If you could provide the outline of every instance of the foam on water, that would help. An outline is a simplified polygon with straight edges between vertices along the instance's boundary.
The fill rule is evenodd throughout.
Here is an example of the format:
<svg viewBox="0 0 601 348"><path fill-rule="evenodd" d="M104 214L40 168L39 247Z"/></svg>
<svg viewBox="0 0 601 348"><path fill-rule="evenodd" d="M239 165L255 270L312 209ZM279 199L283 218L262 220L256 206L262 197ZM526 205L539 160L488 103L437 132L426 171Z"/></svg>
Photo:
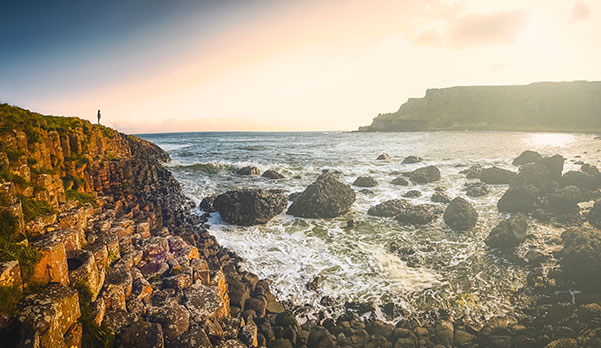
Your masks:
<svg viewBox="0 0 601 348"><path fill-rule="evenodd" d="M341 180L350 184L359 176L371 174L380 184L364 194L356 187L357 199L349 213L334 219L301 219L282 214L263 226L245 227L228 225L216 214L212 215L210 232L224 245L237 253L243 260L243 267L272 282L273 289L279 298L297 307L297 313L310 317L320 310L331 313L341 310L345 301L384 303L394 302L406 313L426 313L440 307L456 315L469 314L477 321L510 312L521 303L517 292L526 282L527 269L497 256L488 249L484 242L489 232L506 215L497 213L496 204L507 186L489 186L491 193L483 197L469 199L481 215L476 228L463 234L450 231L440 219L424 227L401 226L392 219L372 217L366 214L369 207L389 199L400 198L406 191L417 189L424 194L411 200L415 203L430 203L430 197L437 187L443 188L450 197L465 196L464 186L469 181L459 172L471 165L496 166L512 170L511 160L526 149L538 151L545 155L561 154L568 158L563 171L578 169L577 160L598 165L601 142L586 134L553 134L506 132L420 132L399 134L295 133L193 133L144 136L169 152L173 159L169 166L189 197L198 203L205 196L243 187L283 189L289 192L303 191L324 169L341 171ZM397 176L425 165L436 165L443 172L441 181L425 185L396 186L389 183ZM524 257L533 247L550 256L560 231L534 223L529 231L534 237L517 251ZM274 169L284 174L287 179L271 180L256 176L244 177L236 175L236 169L249 165L258 166L261 170ZM423 157L426 161L416 164L400 164L408 154ZM391 161L375 161L380 152L391 154ZM318 277L321 281L316 289L306 287ZM355 220L354 228L344 228L349 219ZM327 306L321 304L324 298L332 299ZM551 259L544 267L553 267Z"/></svg>

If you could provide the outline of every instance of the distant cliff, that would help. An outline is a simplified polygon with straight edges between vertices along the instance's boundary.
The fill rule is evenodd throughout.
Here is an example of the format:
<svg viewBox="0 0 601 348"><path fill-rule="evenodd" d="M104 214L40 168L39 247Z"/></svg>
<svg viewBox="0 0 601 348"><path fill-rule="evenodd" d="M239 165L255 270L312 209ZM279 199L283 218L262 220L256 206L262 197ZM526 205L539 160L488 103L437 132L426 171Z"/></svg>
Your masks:
<svg viewBox="0 0 601 348"><path fill-rule="evenodd" d="M359 131L370 131L393 132L433 130L524 130L557 131L601 131L601 82L575 81L577 82L542 82L518 86L474 86L428 89L424 98L411 98L394 113L380 114L375 118L370 126L360 127Z"/></svg>

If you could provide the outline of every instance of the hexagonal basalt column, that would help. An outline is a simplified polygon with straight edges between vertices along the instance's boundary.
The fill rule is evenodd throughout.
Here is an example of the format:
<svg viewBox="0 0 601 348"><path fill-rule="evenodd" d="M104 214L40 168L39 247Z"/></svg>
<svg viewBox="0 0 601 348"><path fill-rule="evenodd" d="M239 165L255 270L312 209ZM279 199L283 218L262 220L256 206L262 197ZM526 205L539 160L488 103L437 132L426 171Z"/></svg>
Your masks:
<svg viewBox="0 0 601 348"><path fill-rule="evenodd" d="M89 290L91 296L90 300L91 302L95 301L102 286L94 257L92 253L86 250L72 250L67 253L67 259L69 279L72 286L76 288L82 286Z"/></svg>

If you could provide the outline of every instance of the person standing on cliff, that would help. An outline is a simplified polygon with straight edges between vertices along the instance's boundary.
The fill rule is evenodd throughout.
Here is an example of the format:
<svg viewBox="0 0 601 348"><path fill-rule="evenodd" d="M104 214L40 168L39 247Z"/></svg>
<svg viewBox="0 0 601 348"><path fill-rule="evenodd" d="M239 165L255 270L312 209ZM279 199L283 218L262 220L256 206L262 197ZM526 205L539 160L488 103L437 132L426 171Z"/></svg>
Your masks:
<svg viewBox="0 0 601 348"><path fill-rule="evenodd" d="M101 112L99 109L97 113L98 124L100 125L101 116Z"/></svg>

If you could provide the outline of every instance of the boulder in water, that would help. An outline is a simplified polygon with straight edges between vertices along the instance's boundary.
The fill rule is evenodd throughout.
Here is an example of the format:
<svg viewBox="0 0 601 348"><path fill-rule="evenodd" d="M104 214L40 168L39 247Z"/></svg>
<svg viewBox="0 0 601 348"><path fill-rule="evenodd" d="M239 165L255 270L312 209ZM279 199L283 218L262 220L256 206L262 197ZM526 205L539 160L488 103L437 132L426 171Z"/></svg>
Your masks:
<svg viewBox="0 0 601 348"><path fill-rule="evenodd" d="M460 197L457 197L450 202L444 213L444 221L450 228L456 231L465 231L473 228L476 224L479 215L470 202Z"/></svg>
<svg viewBox="0 0 601 348"><path fill-rule="evenodd" d="M432 194L431 199L432 202L441 203L447 203L451 202L451 199L446 193L437 191Z"/></svg>
<svg viewBox="0 0 601 348"><path fill-rule="evenodd" d="M601 200L597 200L599 201L596 201L593 207L589 212L587 216L587 219L590 224L595 227L601 229Z"/></svg>
<svg viewBox="0 0 601 348"><path fill-rule="evenodd" d="M533 211L535 206L539 200L539 191L534 185L526 185L519 187L511 187L506 191L498 202L497 207L499 212L518 213L529 213Z"/></svg>
<svg viewBox="0 0 601 348"><path fill-rule="evenodd" d="M517 247L526 238L528 225L527 217L521 214L517 214L499 223L490 233L486 240L486 244L491 247L503 250L509 250Z"/></svg>
<svg viewBox="0 0 601 348"><path fill-rule="evenodd" d="M403 197L410 198L414 198L419 197L423 194L420 191L416 190L411 190L407 192L406 192Z"/></svg>
<svg viewBox="0 0 601 348"><path fill-rule="evenodd" d="M475 179L479 178L481 174L483 169L481 165L479 164L475 164L477 165L473 165L467 169L461 171L460 174L465 174L467 179Z"/></svg>
<svg viewBox="0 0 601 348"><path fill-rule="evenodd" d="M414 205L410 201L402 199L394 199L392 200L388 200L370 208L367 213L372 216L388 217L392 217L397 215L403 211L409 209Z"/></svg>
<svg viewBox="0 0 601 348"><path fill-rule="evenodd" d="M214 207L220 214L223 220L229 223L246 226L266 223L274 217L282 212L286 209L288 199L286 195L262 189L242 189L240 190L228 191L215 197Z"/></svg>
<svg viewBox="0 0 601 348"><path fill-rule="evenodd" d="M440 180L441 176L440 171L436 166L430 165L432 166L428 166L419 168L408 174L409 178L414 182L420 184L425 184Z"/></svg>
<svg viewBox="0 0 601 348"><path fill-rule="evenodd" d="M240 175L246 176L251 175L260 175L261 173L260 169L254 166L248 166L238 169L237 174Z"/></svg>
<svg viewBox="0 0 601 348"><path fill-rule="evenodd" d="M562 175L565 158L562 156L557 154L549 157L544 157L541 163L549 170L552 179L556 181L560 179Z"/></svg>
<svg viewBox="0 0 601 348"><path fill-rule="evenodd" d="M340 182L335 174L329 173L324 173L318 177L316 181L307 187L289 208L287 213L294 216L309 218L331 218L339 216L347 212L355 201L356 197L355 193L350 186Z"/></svg>
<svg viewBox="0 0 601 348"><path fill-rule="evenodd" d="M513 160L512 164L518 166L525 165L523 164L535 163L539 162L542 160L542 156L537 152L529 150L526 150Z"/></svg>
<svg viewBox="0 0 601 348"><path fill-rule="evenodd" d="M394 178L391 182L392 185L403 186L408 186L409 184L409 183L405 178L401 177Z"/></svg>
<svg viewBox="0 0 601 348"><path fill-rule="evenodd" d="M199 205L199 209L209 213L215 212L215 210L213 205L216 197L215 195L211 195L204 198L202 200Z"/></svg>
<svg viewBox="0 0 601 348"><path fill-rule="evenodd" d="M292 192L294 193L290 193L288 197L288 200L293 202L294 201L303 193L301 192Z"/></svg>
<svg viewBox="0 0 601 348"><path fill-rule="evenodd" d="M474 182L476 183L471 183L467 184L465 189L466 193L467 196L472 197L481 197L486 195L489 193L489 189L487 185L483 183L482 183Z"/></svg>
<svg viewBox="0 0 601 348"><path fill-rule="evenodd" d="M564 232L561 237L563 241L564 247L559 254L561 269L565 277L575 282L579 288L588 290L601 288L601 230L594 228L579 227L569 229Z"/></svg>
<svg viewBox="0 0 601 348"><path fill-rule="evenodd" d="M378 186L378 183L373 177L369 176L361 176L363 177L358 177L353 183L354 186L363 187L373 187Z"/></svg>
<svg viewBox="0 0 601 348"><path fill-rule="evenodd" d="M423 225L427 224L431 222L442 215L443 211L442 207L438 205L428 204L421 204L419 205L415 205L403 210L398 214L396 215L396 219L400 224Z"/></svg>
<svg viewBox="0 0 601 348"><path fill-rule="evenodd" d="M591 190L596 190L601 188L601 174L596 174L588 172L578 171L569 171L563 175L560 180L560 186L575 186L586 189Z"/></svg>
<svg viewBox="0 0 601 348"><path fill-rule="evenodd" d="M510 181L510 186L517 187L527 185L532 185L538 188L542 188L550 184L551 178L551 174L547 168L541 163L529 163L521 166L519 171L517 175Z"/></svg>
<svg viewBox="0 0 601 348"><path fill-rule="evenodd" d="M493 166L493 167L482 169L481 174L480 172L479 179L484 183L494 185L505 184L509 184L512 179L516 176L516 173L509 170L504 169Z"/></svg>
<svg viewBox="0 0 601 348"><path fill-rule="evenodd" d="M411 164L418 163L422 161L423 161L423 159L417 156L409 156L405 157L402 163L405 164Z"/></svg>
<svg viewBox="0 0 601 348"><path fill-rule="evenodd" d="M390 160L391 158L388 154L384 153L382 154L380 154L377 158L377 160Z"/></svg>
<svg viewBox="0 0 601 348"><path fill-rule="evenodd" d="M274 170L270 169L267 169L262 175L262 177L270 179L283 179L284 177L283 175Z"/></svg>

